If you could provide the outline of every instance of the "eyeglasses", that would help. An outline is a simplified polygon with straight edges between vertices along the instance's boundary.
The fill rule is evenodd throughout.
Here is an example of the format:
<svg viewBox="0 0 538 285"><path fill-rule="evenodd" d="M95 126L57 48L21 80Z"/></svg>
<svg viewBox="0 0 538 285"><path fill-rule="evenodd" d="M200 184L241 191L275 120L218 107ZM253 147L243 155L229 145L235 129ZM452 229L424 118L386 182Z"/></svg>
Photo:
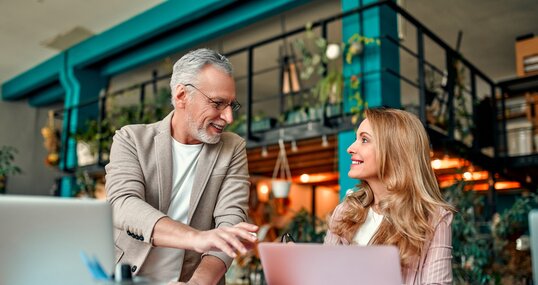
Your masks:
<svg viewBox="0 0 538 285"><path fill-rule="evenodd" d="M191 84L184 84L184 86L189 86L194 88L208 99L215 109L222 111L228 107L229 105L233 111L238 111L241 107L241 106L237 100L234 100L230 103L226 103L222 101L216 101L207 95L195 86Z"/></svg>

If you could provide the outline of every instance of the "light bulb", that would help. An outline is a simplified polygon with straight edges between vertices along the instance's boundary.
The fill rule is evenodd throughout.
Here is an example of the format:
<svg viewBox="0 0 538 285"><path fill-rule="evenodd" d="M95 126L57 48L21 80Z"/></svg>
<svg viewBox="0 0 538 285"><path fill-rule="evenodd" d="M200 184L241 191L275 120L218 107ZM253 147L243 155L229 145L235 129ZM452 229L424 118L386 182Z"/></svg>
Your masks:
<svg viewBox="0 0 538 285"><path fill-rule="evenodd" d="M337 44L332 43L334 44L328 44L326 51L326 55L328 59L333 60L339 57L340 55L340 46Z"/></svg>
<svg viewBox="0 0 538 285"><path fill-rule="evenodd" d="M297 152L298 150L298 148L295 140L293 140L291 144L291 151L293 152Z"/></svg>
<svg viewBox="0 0 538 285"><path fill-rule="evenodd" d="M325 136L324 134L322 137L322 147L328 147L329 145L327 138L326 134Z"/></svg>
<svg viewBox="0 0 538 285"><path fill-rule="evenodd" d="M431 163L433 168L436 169L440 169L442 164L441 160L440 159L436 159L431 162L433 163Z"/></svg>
<svg viewBox="0 0 538 285"><path fill-rule="evenodd" d="M309 175L305 173L306 174L302 174L300 177L300 181L303 183L305 183L309 182Z"/></svg>

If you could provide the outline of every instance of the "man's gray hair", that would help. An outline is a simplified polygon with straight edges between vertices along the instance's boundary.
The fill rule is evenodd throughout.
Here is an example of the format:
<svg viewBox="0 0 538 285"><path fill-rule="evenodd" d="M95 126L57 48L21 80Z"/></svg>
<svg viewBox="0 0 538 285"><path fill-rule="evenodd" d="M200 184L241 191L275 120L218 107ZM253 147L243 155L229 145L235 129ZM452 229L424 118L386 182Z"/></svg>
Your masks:
<svg viewBox="0 0 538 285"><path fill-rule="evenodd" d="M191 84L198 85L198 74L203 67L209 64L221 70L232 77L233 69L229 60L224 56L215 51L205 48L200 49L194 50L189 52L180 58L173 66L173 71L170 82L171 93L172 95L171 102L174 106L174 93L178 84Z"/></svg>

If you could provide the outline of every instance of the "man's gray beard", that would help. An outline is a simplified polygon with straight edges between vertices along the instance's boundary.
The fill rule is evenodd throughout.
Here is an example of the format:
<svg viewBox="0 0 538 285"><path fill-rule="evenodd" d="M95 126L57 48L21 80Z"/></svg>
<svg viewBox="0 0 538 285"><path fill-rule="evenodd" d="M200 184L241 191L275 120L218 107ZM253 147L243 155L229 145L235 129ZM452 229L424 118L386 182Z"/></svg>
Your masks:
<svg viewBox="0 0 538 285"><path fill-rule="evenodd" d="M189 129L197 136L196 139L204 143L209 144L215 144L219 142L221 137L221 134L211 135L209 135L207 131L207 127L203 126L202 128L198 128L190 115L187 118Z"/></svg>
<svg viewBox="0 0 538 285"><path fill-rule="evenodd" d="M216 144L220 141L221 135L222 134L210 135L207 133L207 129L199 129L197 130L196 130L200 141L204 142L202 143L212 144Z"/></svg>

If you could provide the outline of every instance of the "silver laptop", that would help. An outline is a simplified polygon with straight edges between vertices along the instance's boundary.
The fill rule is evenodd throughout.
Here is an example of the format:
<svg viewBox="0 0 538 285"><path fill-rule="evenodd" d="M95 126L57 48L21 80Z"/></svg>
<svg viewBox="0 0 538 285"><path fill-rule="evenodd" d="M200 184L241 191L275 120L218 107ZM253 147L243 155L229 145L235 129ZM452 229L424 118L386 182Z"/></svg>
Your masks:
<svg viewBox="0 0 538 285"><path fill-rule="evenodd" d="M64 198L0 195L0 284L15 284L19 285L34 284L53 284L57 285L68 284L97 284L95 280L85 264L82 255L86 256L89 260L98 261L106 274L110 276L114 267L114 249L112 233L112 213L110 205L104 201L70 199Z"/></svg>
<svg viewBox="0 0 538 285"><path fill-rule="evenodd" d="M538 210L536 209L529 212L529 227L530 231L531 253L532 265L534 284L538 284Z"/></svg>
<svg viewBox="0 0 538 285"><path fill-rule="evenodd" d="M319 244L259 243L258 248L265 277L268 285L295 285L299 284L320 285L334 284L343 285L369 284L382 285L402 285L399 256L397 248L392 246L332 246Z"/></svg>

